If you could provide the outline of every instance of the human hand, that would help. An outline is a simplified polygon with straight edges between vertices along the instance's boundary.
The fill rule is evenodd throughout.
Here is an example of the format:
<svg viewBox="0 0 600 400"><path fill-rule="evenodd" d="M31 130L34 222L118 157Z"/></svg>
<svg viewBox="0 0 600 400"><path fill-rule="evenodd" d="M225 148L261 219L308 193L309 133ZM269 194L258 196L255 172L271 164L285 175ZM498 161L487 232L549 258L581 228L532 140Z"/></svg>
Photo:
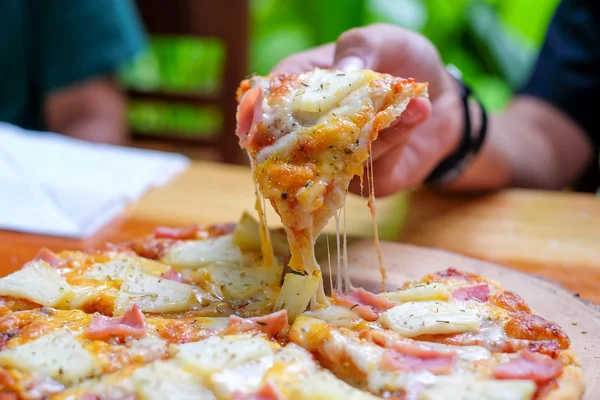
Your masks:
<svg viewBox="0 0 600 400"><path fill-rule="evenodd" d="M297 73L305 72L317 68L335 68L345 70L367 69L429 83L429 99L419 98L412 100L403 114L391 127L381 131L372 148L376 195L381 196L419 185L440 162L455 149L462 131L462 107L458 85L447 72L433 44L421 35L392 25L377 24L350 30L342 34L335 44L330 44L290 56L284 60L275 68L274 72ZM360 192L360 186L354 181L350 188L354 192Z"/></svg>

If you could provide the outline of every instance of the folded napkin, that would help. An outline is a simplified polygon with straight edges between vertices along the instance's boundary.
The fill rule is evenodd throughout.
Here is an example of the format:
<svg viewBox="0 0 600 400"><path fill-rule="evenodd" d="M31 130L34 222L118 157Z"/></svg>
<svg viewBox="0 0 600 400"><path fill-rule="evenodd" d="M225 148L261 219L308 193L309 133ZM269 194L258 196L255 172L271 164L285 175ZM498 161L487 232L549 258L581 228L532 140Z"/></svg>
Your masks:
<svg viewBox="0 0 600 400"><path fill-rule="evenodd" d="M125 209L128 203L134 201L151 188L162 185L187 168L189 160L182 155L91 143L52 133L27 131L9 124L0 123L0 229L75 238L89 237Z"/></svg>

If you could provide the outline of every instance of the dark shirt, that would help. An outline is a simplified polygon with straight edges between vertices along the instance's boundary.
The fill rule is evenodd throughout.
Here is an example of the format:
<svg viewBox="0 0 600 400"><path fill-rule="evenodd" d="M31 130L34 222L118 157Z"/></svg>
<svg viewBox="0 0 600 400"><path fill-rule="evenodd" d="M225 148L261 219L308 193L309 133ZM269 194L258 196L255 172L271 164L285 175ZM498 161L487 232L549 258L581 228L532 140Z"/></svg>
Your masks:
<svg viewBox="0 0 600 400"><path fill-rule="evenodd" d="M600 178L598 156L600 145L600 3L596 0L563 0L559 6L550 25L545 41L529 81L520 93L537 97L545 100L564 112L580 125L595 146L595 161L576 188L582 190L596 190L600 185Z"/></svg>
<svg viewBox="0 0 600 400"><path fill-rule="evenodd" d="M144 32L131 0L0 0L0 92L0 121L7 122L29 129L43 130L43 103L48 94L91 78L114 73L122 63L132 58L145 44Z"/></svg>

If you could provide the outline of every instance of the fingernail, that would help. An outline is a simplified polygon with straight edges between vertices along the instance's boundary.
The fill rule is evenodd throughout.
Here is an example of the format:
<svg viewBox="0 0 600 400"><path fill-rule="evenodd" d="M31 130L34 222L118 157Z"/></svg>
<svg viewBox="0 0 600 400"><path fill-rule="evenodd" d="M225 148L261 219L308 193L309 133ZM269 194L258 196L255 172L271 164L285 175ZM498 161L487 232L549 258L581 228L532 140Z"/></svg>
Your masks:
<svg viewBox="0 0 600 400"><path fill-rule="evenodd" d="M351 71L360 70L365 68L365 62L360 58L355 56L351 56L340 60L336 65L336 69L337 68L344 71Z"/></svg>

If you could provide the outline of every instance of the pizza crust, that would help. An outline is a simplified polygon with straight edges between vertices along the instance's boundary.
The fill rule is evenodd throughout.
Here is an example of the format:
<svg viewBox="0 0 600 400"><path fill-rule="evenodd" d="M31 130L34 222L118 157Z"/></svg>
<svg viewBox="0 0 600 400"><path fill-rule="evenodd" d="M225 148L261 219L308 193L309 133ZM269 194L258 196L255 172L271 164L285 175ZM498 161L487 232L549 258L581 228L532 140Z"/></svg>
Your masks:
<svg viewBox="0 0 600 400"><path fill-rule="evenodd" d="M583 398L582 397L585 391L585 383L583 369L579 362L578 358L573 349L570 348L561 352L559 359L563 362L564 366L563 372L557 381L559 387L539 398L539 400L571 400Z"/></svg>

